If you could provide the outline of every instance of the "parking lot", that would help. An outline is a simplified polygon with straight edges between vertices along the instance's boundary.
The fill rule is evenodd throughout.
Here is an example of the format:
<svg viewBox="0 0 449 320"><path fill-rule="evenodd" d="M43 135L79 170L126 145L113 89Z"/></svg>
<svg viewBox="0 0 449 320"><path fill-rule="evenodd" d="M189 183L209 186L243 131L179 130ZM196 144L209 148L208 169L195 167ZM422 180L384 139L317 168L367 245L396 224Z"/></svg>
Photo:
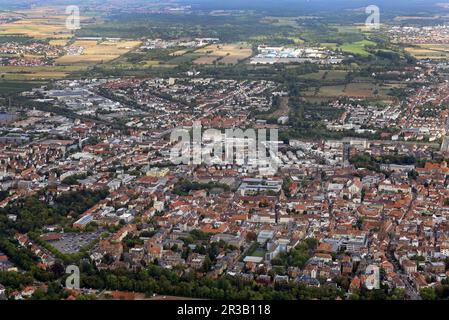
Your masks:
<svg viewBox="0 0 449 320"><path fill-rule="evenodd" d="M100 236L101 231L95 231L97 232L81 233L69 233L65 234L61 239L57 241L51 242L51 245L57 249L62 253L66 254L70 254L79 252L83 247L89 244Z"/></svg>

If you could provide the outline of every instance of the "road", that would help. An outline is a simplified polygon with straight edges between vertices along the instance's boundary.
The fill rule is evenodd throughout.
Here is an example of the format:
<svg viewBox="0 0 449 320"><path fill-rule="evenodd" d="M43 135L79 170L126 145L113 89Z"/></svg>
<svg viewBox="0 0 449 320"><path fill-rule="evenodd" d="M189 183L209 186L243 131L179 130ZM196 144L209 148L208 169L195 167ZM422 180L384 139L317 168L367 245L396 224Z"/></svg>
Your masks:
<svg viewBox="0 0 449 320"><path fill-rule="evenodd" d="M418 292L413 285L411 281L406 274L403 273L401 266L400 266L398 261L395 259L394 255L394 251L391 245L390 244L386 252L386 256L389 262L393 264L395 271L400 277L404 283L405 287L405 293L408 299L413 300L422 300Z"/></svg>

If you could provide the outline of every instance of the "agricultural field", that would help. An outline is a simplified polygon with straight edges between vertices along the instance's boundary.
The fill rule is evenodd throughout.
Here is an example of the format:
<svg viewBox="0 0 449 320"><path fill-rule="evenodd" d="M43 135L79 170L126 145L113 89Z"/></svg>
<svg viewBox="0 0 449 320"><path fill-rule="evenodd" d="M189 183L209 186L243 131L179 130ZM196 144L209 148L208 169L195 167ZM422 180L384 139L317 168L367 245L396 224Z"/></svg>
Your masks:
<svg viewBox="0 0 449 320"><path fill-rule="evenodd" d="M42 81L65 78L72 72L81 71L80 64L74 63L68 63L59 65L55 65L55 61L59 59L68 59L60 56L63 53L62 48L69 44L73 36L73 31L66 28L67 15L65 13L65 6L54 6L50 7L35 7L30 9L15 11L13 15L22 17L12 22L0 24L0 35L5 43L10 42L12 43L17 42L22 43L35 41L59 48L62 51L53 50L49 53L41 54L21 54L20 58L26 60L47 61L42 64L32 62L27 65L20 63L0 66L0 76L3 88L2 93L19 91L23 86L17 83L21 81L33 83L37 80ZM134 44L125 42L117 46L108 46L99 50L107 51L104 57L94 59L90 57L87 59L95 62L102 59L109 60L111 54L114 57L128 51L127 47ZM2 58L19 58L18 54L3 54ZM86 17L80 17L82 23L88 23L90 18ZM92 55L95 53L87 51L87 54ZM90 49L95 50L94 45Z"/></svg>
<svg viewBox="0 0 449 320"><path fill-rule="evenodd" d="M440 60L445 59L449 59L449 45L443 44L425 44L414 47L408 47L403 49L408 53L417 59L423 60L428 59Z"/></svg>
<svg viewBox="0 0 449 320"><path fill-rule="evenodd" d="M338 44L336 43L321 43L321 46L332 50L336 50L338 48Z"/></svg>
<svg viewBox="0 0 449 320"><path fill-rule="evenodd" d="M369 56L370 54L366 49L370 46L374 46L377 44L376 43L365 39L365 40L354 42L348 42L341 45L340 45L336 43L321 43L321 46L324 47L334 50L340 49L342 51L348 54L354 54L364 56Z"/></svg>
<svg viewBox="0 0 449 320"><path fill-rule="evenodd" d="M185 55L188 51L189 50L183 49L182 50L178 50L170 54L170 56L175 57L177 57Z"/></svg>
<svg viewBox="0 0 449 320"><path fill-rule="evenodd" d="M103 40L85 40L75 37L73 31L66 28L67 15L65 13L65 6L53 6L49 7L36 7L31 9L13 12L17 15L21 15L21 19L0 25L0 37L12 42L22 39L30 41L36 40L61 49L60 54L51 56L46 54L45 56L22 55L21 58L30 60L35 59L41 60L50 58L51 60L42 65L37 64L27 65L21 64L0 66L0 76L4 84L12 82L12 88L16 87L16 81L41 81L65 78L75 72L79 72L97 64L110 62L133 50L140 45L142 41L128 40L113 40L109 39ZM81 25L93 24L92 16L85 15L81 17ZM83 48L81 53L74 52L65 53L65 49L77 47ZM15 58L15 55L1 55L5 58Z"/></svg>
<svg viewBox="0 0 449 320"><path fill-rule="evenodd" d="M319 88L310 88L302 92L303 97L308 100L317 100L315 99L327 100L342 97L344 97L377 100L390 100L393 98L388 95L391 89L402 87L398 84L388 84L379 86L371 82L356 82L345 85L322 86Z"/></svg>
<svg viewBox="0 0 449 320"><path fill-rule="evenodd" d="M344 94L351 97L362 98L373 98L374 96L374 91L375 91L377 87L371 83L352 83L348 85L347 85L344 91Z"/></svg>
<svg viewBox="0 0 449 320"><path fill-rule="evenodd" d="M326 70L320 70L319 72L307 74L299 76L300 79L313 80L323 80L326 76Z"/></svg>
<svg viewBox="0 0 449 320"><path fill-rule="evenodd" d="M22 81L35 80L43 80L60 79L65 78L68 74L63 72L59 72L51 71L46 72L42 71L44 72L40 72L34 73L33 72L27 73L6 73L1 75L4 80Z"/></svg>
<svg viewBox="0 0 449 320"><path fill-rule="evenodd" d="M6 81L2 79L0 79L0 95L7 94L5 95L17 93L23 91L29 90L35 87L38 87L44 84L46 82L30 81L25 82L23 81Z"/></svg>
<svg viewBox="0 0 449 320"><path fill-rule="evenodd" d="M68 39L54 39L49 41L49 44L55 46L62 46L62 47L66 45L68 43Z"/></svg>
<svg viewBox="0 0 449 320"><path fill-rule="evenodd" d="M37 39L67 39L72 37L72 30L68 30L66 27L66 23L67 15L65 15L65 7L58 7L37 7L29 10L17 11L16 13L22 15L23 19L0 25L0 35L19 35L31 37ZM90 18L86 17L80 17L81 22L85 22Z"/></svg>
<svg viewBox="0 0 449 320"><path fill-rule="evenodd" d="M348 72L349 71L343 70L336 70L331 69L327 70L321 70L317 73L309 74L301 76L299 78L303 78L315 80L323 80L334 81L343 80L345 79Z"/></svg>
<svg viewBox="0 0 449 320"><path fill-rule="evenodd" d="M102 42L95 40L77 40L71 45L84 48L82 54L76 55L65 55L55 60L57 65L68 66L88 66L100 63L104 63L118 58L122 55L125 54L141 44L141 41L118 40L107 40Z"/></svg>
<svg viewBox="0 0 449 320"><path fill-rule="evenodd" d="M263 18L260 22L266 24L268 24L276 26L287 26L295 28L299 27L298 24L298 17L272 17L268 16Z"/></svg>
<svg viewBox="0 0 449 320"><path fill-rule="evenodd" d="M346 70L328 70L330 71L326 71L326 74L324 79L330 81L335 81L344 80L346 77L348 73Z"/></svg>
<svg viewBox="0 0 449 320"><path fill-rule="evenodd" d="M419 46L430 50L441 51L449 52L449 44L423 44Z"/></svg>
<svg viewBox="0 0 449 320"><path fill-rule="evenodd" d="M139 68L143 70L150 68L172 68L176 67L180 64L188 62L190 63L195 59L199 57L199 55L193 55L192 50L175 48L171 49L157 49L146 51L138 50L131 49L131 51L121 55L116 59L108 61L101 65L102 70L136 70Z"/></svg>
<svg viewBox="0 0 449 320"><path fill-rule="evenodd" d="M66 29L65 25L65 21L57 22L55 20L45 19L26 19L18 21L12 23L0 25L0 35L20 35L32 37L38 39L58 38L67 39L71 37L70 31Z"/></svg>
<svg viewBox="0 0 449 320"><path fill-rule="evenodd" d="M194 52L188 52L188 51L182 55L178 55L167 62L174 65L177 65L187 63L191 63L195 60L201 57L201 54Z"/></svg>
<svg viewBox="0 0 449 320"><path fill-rule="evenodd" d="M346 76L349 72L345 70L335 70L329 69L331 70L319 70L319 72L307 74L299 76L300 79L322 81L341 81L345 80Z"/></svg>
<svg viewBox="0 0 449 320"><path fill-rule="evenodd" d="M252 56L252 49L247 44L241 43L237 43L233 44L213 44L197 50L194 53L200 57L194 60L194 63L200 65L207 65L217 63L229 65L234 65Z"/></svg>
<svg viewBox="0 0 449 320"><path fill-rule="evenodd" d="M339 48L344 52L350 54L354 54L364 56L369 56L370 54L367 50L366 52L367 47L376 45L376 43L368 40L363 40L358 42L350 43L346 43L340 46Z"/></svg>
<svg viewBox="0 0 449 320"><path fill-rule="evenodd" d="M27 66L29 67L17 66L0 66L0 77L5 80L21 81L35 80L58 79L63 78L67 76L72 72L81 70L81 68L76 66L39 66L35 67Z"/></svg>

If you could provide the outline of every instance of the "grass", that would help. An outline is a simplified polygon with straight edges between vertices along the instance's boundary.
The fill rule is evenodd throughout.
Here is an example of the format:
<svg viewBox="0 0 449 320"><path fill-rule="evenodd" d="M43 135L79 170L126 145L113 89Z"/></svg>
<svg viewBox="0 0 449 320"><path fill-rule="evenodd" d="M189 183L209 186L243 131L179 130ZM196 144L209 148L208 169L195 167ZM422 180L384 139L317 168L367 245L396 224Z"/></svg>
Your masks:
<svg viewBox="0 0 449 320"><path fill-rule="evenodd" d="M299 76L300 79L310 80L314 80L319 81L317 80L326 81L340 81L345 80L346 76L348 72L344 70L334 70L330 69L332 70L320 70L320 71L316 73L312 73Z"/></svg>
<svg viewBox="0 0 449 320"><path fill-rule="evenodd" d="M426 45L421 45L418 47L411 47L405 48L405 51L414 57L418 59L434 59L436 60L449 59L449 45L438 45L424 44Z"/></svg>
<svg viewBox="0 0 449 320"><path fill-rule="evenodd" d="M369 56L370 54L366 49L370 46L374 46L377 44L376 43L365 39L360 41L354 42L347 42L342 45L340 45L337 43L328 42L326 43L321 43L321 46L333 50L341 49L344 52L350 54L365 56ZM340 27L339 30L341 32L347 30L352 30L352 28L348 29L344 27Z"/></svg>
<svg viewBox="0 0 449 320"><path fill-rule="evenodd" d="M367 40L363 40L358 42L350 43L346 43L341 46L340 47L341 50L349 54L352 54L364 56L368 56L371 54L365 49L369 46L375 46L376 44L377 43Z"/></svg>
<svg viewBox="0 0 449 320"><path fill-rule="evenodd" d="M124 40L116 41L107 41L99 42L95 40L78 40L73 43L73 46L79 46L84 48L83 54L77 55L66 55L56 59L56 64L68 66L72 65L79 66L87 66L110 61L116 59L132 50L142 43L139 41Z"/></svg>
<svg viewBox="0 0 449 320"><path fill-rule="evenodd" d="M302 92L304 98L310 101L314 101L318 100L323 101L342 97L357 98L375 100L380 100L384 101L393 99L388 94L392 88L398 88L402 86L401 84L397 83L386 84L385 86L378 86L372 82L357 82L346 85L335 85L321 86L317 94L316 88L311 88Z"/></svg>
<svg viewBox="0 0 449 320"><path fill-rule="evenodd" d="M42 85L46 83L44 82L28 81L29 82L17 81L8 81L0 80L0 94L3 94L7 95L21 92L29 90L35 87L41 86Z"/></svg>
<svg viewBox="0 0 449 320"><path fill-rule="evenodd" d="M248 58L252 56L252 49L245 43L235 43L231 44L219 44L209 45L194 52L200 56L194 60L194 64L212 64L216 61L225 64L229 64L234 65L243 60Z"/></svg>
<svg viewBox="0 0 449 320"><path fill-rule="evenodd" d="M22 35L38 39L67 39L72 36L71 31L66 28L66 23L67 15L65 15L65 7L49 7L38 7L18 12L24 15L24 18L20 20L0 25L0 35L8 35L13 34ZM81 17L81 21L85 20L85 17Z"/></svg>
<svg viewBox="0 0 449 320"><path fill-rule="evenodd" d="M258 247L260 246L256 243L252 245L252 246L248 251L246 255L247 256L264 257L265 255L265 250L260 247Z"/></svg>
<svg viewBox="0 0 449 320"><path fill-rule="evenodd" d="M60 57L53 57L55 65L44 66L40 67L20 67L12 66L0 67L0 75L3 80L0 92L17 92L22 91L22 87L29 88L26 84L20 85L20 81L26 82L28 81L58 79L64 78L74 72L84 70L93 65L102 63L112 61L129 52L141 44L141 41L135 40L123 40L117 41L107 40L103 41L81 40L77 40L71 45L84 47L83 55L67 55ZM14 39L19 36L28 39L48 40L50 45L61 46L66 46L69 40L73 36L72 32L66 28L66 20L65 7L57 6L40 7L38 6L34 8L20 11L24 19L4 24L0 24L0 36L3 39L10 37ZM81 22L87 24L88 17L81 17ZM43 58L37 57L27 56L26 58Z"/></svg>
<svg viewBox="0 0 449 320"><path fill-rule="evenodd" d="M441 51L448 51L449 53L449 44L421 44L420 47L432 50Z"/></svg>
<svg viewBox="0 0 449 320"><path fill-rule="evenodd" d="M316 73L312 73L299 76L299 78L303 79L312 80L323 80L327 73L326 72L328 71L324 70L320 70L320 71Z"/></svg>
<svg viewBox="0 0 449 320"><path fill-rule="evenodd" d="M325 79L326 80L332 81L337 80L343 80L345 79L348 72L344 70L331 70L329 71L328 71L326 76Z"/></svg>
<svg viewBox="0 0 449 320"><path fill-rule="evenodd" d="M66 39L58 39L56 40L50 40L49 43L50 45L57 46L65 46L68 42L68 40Z"/></svg>
<svg viewBox="0 0 449 320"><path fill-rule="evenodd" d="M374 95L374 91L376 88L375 84L369 83L351 83L346 87L345 94L352 97L368 98L372 98Z"/></svg>
<svg viewBox="0 0 449 320"><path fill-rule="evenodd" d="M69 74L62 72L41 72L37 73L9 73L4 75L3 79L7 80L18 81L39 80L56 79L60 79L64 78Z"/></svg>
<svg viewBox="0 0 449 320"><path fill-rule="evenodd" d="M343 85L338 85L336 86L324 86L320 88L318 95L324 97L337 97L345 95L344 90L345 90L345 86Z"/></svg>
<svg viewBox="0 0 449 320"><path fill-rule="evenodd" d="M192 53L188 53L181 56L178 56L168 61L169 64L180 65L178 64L190 63L199 58L200 56L201 55L196 53L190 52Z"/></svg>
<svg viewBox="0 0 449 320"><path fill-rule="evenodd" d="M332 50L336 50L338 48L338 44L336 43L321 43L321 46L327 48L331 49Z"/></svg>
<svg viewBox="0 0 449 320"><path fill-rule="evenodd" d="M261 22L262 23L270 24L276 26L286 26L295 28L299 27L297 21L297 17L273 17L267 16L262 19Z"/></svg>
<svg viewBox="0 0 449 320"><path fill-rule="evenodd" d="M302 39L298 37L289 37L290 41L291 39L295 44L296 45L301 45L305 43L306 42Z"/></svg>
<svg viewBox="0 0 449 320"><path fill-rule="evenodd" d="M261 250L263 249L259 249L255 251L250 255L253 256L258 257L262 257L262 259L265 255L265 251Z"/></svg>

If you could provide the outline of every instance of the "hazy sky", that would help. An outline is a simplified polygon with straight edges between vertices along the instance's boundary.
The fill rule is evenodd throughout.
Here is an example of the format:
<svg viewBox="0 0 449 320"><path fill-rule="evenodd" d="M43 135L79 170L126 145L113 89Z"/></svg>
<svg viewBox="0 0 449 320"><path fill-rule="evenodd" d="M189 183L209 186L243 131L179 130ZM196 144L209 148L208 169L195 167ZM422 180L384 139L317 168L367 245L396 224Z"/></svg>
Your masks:
<svg viewBox="0 0 449 320"><path fill-rule="evenodd" d="M125 6L130 3L139 3L140 4L160 2L173 2L192 5L195 9L240 9L269 10L276 9L276 11L283 10L287 11L291 10L296 12L303 11L304 13L319 10L328 10L351 9L363 7L374 4L386 10L404 10L414 12L433 10L439 10L435 3L445 2L449 2L449 0L105 0L101 1L97 0L0 0L0 6L5 5L42 4L42 5L59 3L75 4L84 4L93 1L103 3L111 2L123 4Z"/></svg>
<svg viewBox="0 0 449 320"><path fill-rule="evenodd" d="M182 2L194 4L198 4L202 6L233 7L265 7L270 6L285 7L289 6L294 7L317 7L321 8L342 7L360 7L374 4L386 7L407 7L411 5L424 7L434 7L435 4L441 2L446 2L443 0L179 0Z"/></svg>

